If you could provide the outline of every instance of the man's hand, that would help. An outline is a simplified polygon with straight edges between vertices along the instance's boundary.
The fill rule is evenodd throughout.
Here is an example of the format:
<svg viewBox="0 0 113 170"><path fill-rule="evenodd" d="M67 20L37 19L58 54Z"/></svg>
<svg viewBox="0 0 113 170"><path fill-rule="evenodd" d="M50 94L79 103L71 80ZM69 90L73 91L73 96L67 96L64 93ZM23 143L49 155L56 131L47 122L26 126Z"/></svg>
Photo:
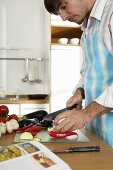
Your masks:
<svg viewBox="0 0 113 170"><path fill-rule="evenodd" d="M75 104L77 104L77 108L79 109L82 108L82 95L80 90L78 89L77 89L73 96L70 97L66 104L67 107L70 107L74 105Z"/></svg>
<svg viewBox="0 0 113 170"><path fill-rule="evenodd" d="M80 129L84 127L85 127L85 126L88 121L87 115L83 113L83 110L72 109L74 110L65 111L65 112L60 114L56 117L54 122L55 126L54 131L58 131L62 132L71 131L78 129ZM64 120L60 122L62 123L57 123L61 120L63 119Z"/></svg>
<svg viewBox="0 0 113 170"><path fill-rule="evenodd" d="M101 105L95 102L94 102L89 105L89 106L82 110L79 110L75 109L66 111L60 114L56 117L54 122L55 126L54 131L59 131L63 132L76 130L79 129L84 128L86 124L90 122L98 116L100 116L113 109L109 108L108 108ZM63 121L59 123L58 123L62 118L63 120Z"/></svg>

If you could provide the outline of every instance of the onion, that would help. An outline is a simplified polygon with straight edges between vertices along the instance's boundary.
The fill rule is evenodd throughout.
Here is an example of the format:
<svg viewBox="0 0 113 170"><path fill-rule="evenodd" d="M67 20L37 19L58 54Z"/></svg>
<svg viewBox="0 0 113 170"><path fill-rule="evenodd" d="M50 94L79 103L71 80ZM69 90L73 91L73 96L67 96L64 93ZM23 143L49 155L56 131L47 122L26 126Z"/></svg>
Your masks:
<svg viewBox="0 0 113 170"><path fill-rule="evenodd" d="M29 132L23 132L20 136L20 140L33 140L33 135Z"/></svg>

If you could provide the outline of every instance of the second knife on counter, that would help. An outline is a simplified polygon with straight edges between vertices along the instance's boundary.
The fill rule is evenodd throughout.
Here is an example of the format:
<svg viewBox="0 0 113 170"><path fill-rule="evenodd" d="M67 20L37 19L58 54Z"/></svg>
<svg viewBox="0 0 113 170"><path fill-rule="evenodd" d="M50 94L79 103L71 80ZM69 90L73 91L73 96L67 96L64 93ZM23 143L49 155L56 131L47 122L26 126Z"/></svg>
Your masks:
<svg viewBox="0 0 113 170"><path fill-rule="evenodd" d="M100 147L98 146L84 146L82 147L72 147L65 149L60 149L52 150L52 152L57 153L66 153L79 152L88 152L95 151L99 152L100 151Z"/></svg>

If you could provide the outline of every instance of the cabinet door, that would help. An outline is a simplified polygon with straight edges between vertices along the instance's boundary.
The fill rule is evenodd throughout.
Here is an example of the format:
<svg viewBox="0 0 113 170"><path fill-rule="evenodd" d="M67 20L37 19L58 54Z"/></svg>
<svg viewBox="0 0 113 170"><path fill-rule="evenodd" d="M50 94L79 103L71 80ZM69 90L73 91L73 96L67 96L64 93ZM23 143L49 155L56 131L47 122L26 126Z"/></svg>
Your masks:
<svg viewBox="0 0 113 170"><path fill-rule="evenodd" d="M9 109L9 114L8 115L16 114L19 115L19 104L3 104L1 105L6 105Z"/></svg>
<svg viewBox="0 0 113 170"><path fill-rule="evenodd" d="M0 43L0 47L4 47L14 49L21 49L21 51L16 50L10 51L7 52L7 56L12 57L12 56L17 57L27 56L31 57L32 56L36 57L39 56L43 56L45 44L44 37L45 39L45 9L42 0L9 0L6 1L4 0L0 2L0 32L1 38Z"/></svg>
<svg viewBox="0 0 113 170"><path fill-rule="evenodd" d="M20 60L0 61L0 86L2 86L6 90L7 94L14 94L19 88L20 94L48 93L47 82L49 78L48 77L48 61L45 61L45 57L47 53L48 48L48 44L50 44L47 40L47 36L45 37L46 34L50 27L50 25L47 25L47 22L49 19L47 15L45 15L45 11L47 12L45 9L44 4L42 0L3 0L1 1L0 2L0 57L7 58L15 58L19 59L20 58L43 58L43 61L36 62L34 61L29 62L29 74L30 80L38 79L42 79L40 83L31 83L27 82L25 83L21 81L24 77L26 73L25 64L25 62ZM34 69L35 65L37 65L36 68L35 67ZM2 49L6 49L7 50L2 50ZM46 23L45 22L46 19Z"/></svg>
<svg viewBox="0 0 113 170"><path fill-rule="evenodd" d="M21 111L21 115L23 115L33 112L40 110L44 110L48 112L49 114L49 104L22 104L20 105Z"/></svg>
<svg viewBox="0 0 113 170"><path fill-rule="evenodd" d="M65 107L66 103L66 102L71 95L74 88L77 84L80 78L80 71L82 60L82 54L81 47L79 46L60 46L62 45L57 46L53 45L51 51L51 95L52 93L51 100L51 105L52 111Z"/></svg>

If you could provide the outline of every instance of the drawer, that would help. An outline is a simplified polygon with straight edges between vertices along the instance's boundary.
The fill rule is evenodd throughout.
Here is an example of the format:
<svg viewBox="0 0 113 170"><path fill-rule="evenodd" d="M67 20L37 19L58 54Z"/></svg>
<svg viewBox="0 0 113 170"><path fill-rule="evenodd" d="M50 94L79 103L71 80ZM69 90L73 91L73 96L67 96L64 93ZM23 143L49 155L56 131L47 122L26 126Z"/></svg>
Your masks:
<svg viewBox="0 0 113 170"><path fill-rule="evenodd" d="M40 110L44 110L48 112L49 114L49 104L22 104L20 105L21 115L23 115L33 112Z"/></svg>

